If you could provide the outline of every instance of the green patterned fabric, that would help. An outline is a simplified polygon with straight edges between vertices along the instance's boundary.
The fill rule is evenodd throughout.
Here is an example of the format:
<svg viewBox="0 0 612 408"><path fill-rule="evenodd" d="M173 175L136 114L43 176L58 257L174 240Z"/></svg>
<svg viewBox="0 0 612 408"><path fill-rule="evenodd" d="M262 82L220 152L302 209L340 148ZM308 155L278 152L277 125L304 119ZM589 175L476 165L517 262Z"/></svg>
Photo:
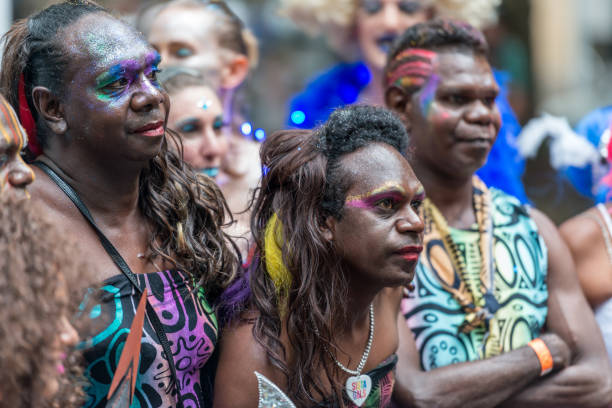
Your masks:
<svg viewBox="0 0 612 408"><path fill-rule="evenodd" d="M414 334L423 370L427 370L455 363L475 360L491 356L485 352L486 340L492 333L502 353L523 346L532 339L538 336L546 320L548 292L546 283L547 265L547 248L533 221L518 200L498 190L490 188L493 228L493 252L495 269L493 291L494 298L486 301L495 305L494 318L467 333L460 332L459 328L465 319L465 314L456 300L444 287L458 287L462 282L444 248L444 244L432 231L432 222L425 221L425 249L417 268L414 283L416 288L402 304L402 309L407 322ZM481 260L478 228L474 226L468 230L450 229L451 235L467 265L468 279L480 282Z"/></svg>

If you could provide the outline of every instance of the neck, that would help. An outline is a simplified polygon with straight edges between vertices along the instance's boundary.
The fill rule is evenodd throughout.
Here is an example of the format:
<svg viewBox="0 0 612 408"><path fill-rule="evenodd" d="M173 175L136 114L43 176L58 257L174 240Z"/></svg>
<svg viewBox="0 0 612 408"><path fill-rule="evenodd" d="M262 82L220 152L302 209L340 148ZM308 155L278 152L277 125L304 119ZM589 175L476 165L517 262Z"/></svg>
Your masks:
<svg viewBox="0 0 612 408"><path fill-rule="evenodd" d="M46 152L39 159L48 165L75 190L91 212L100 216L108 215L115 219L134 213L138 209L139 187L139 179L141 171L146 163L122 163L98 160L94 160L90 157L80 157L75 154L58 154L52 150Z"/></svg>
<svg viewBox="0 0 612 408"><path fill-rule="evenodd" d="M368 66L371 76L371 80L365 88L361 93L359 97L359 102L366 103L371 105L384 106L384 99L382 83L383 72L381 70L369 67Z"/></svg>
<svg viewBox="0 0 612 408"><path fill-rule="evenodd" d="M369 327L369 309L378 294L383 288L369 282L365 282L359 277L349 274L348 277L347 314L344 318L342 324L342 330L349 334L363 329Z"/></svg>
<svg viewBox="0 0 612 408"><path fill-rule="evenodd" d="M466 228L472 225L476 220L473 208L472 195L473 190L472 185L472 176L452 178L447 175L436 172L415 160L413 167L418 177L425 189L427 198L432 201L446 219L449 226L457 228Z"/></svg>

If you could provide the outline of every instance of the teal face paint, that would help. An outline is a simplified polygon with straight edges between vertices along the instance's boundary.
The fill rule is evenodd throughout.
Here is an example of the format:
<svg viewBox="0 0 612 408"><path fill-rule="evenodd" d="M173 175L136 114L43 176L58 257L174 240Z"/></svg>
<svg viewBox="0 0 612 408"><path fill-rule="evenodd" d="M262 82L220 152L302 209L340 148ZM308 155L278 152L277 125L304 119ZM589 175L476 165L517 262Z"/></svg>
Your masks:
<svg viewBox="0 0 612 408"><path fill-rule="evenodd" d="M103 101L109 101L118 96L136 80L142 67L138 60L129 59L120 62L112 66L105 72L96 77L96 96ZM145 56L144 74L148 77L153 85L159 88L159 84L155 78L155 73L159 71L158 66L161 59L160 55L156 52L152 51Z"/></svg>

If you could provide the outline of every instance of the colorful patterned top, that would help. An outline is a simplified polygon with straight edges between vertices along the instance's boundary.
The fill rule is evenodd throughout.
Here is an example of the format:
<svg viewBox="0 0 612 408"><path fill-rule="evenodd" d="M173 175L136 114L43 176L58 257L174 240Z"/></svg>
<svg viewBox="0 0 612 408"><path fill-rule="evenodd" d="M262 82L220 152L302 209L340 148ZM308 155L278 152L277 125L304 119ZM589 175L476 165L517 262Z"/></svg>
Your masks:
<svg viewBox="0 0 612 408"><path fill-rule="evenodd" d="M152 305L164 327L173 354L183 401L185 408L212 406L212 374L208 373L205 366L216 346L218 331L217 319L206 299L203 288L193 291L188 274L178 271L166 271L136 275L141 287L148 290L148 302ZM103 283L101 302L88 309L97 334L93 338L82 345L86 362L85 375L92 385L86 391L87 397L86 408L107 407L106 397L130 328L140 297L127 278L121 274L110 278ZM176 407L177 398L169 386L170 372L168 363L162 352L162 346L149 320L145 319L144 331L141 344L140 366L132 408L152 407Z"/></svg>
<svg viewBox="0 0 612 408"><path fill-rule="evenodd" d="M425 220L424 250L417 268L414 282L415 290L402 303L402 310L409 326L413 332L420 357L421 366L425 370L488 357L483 350L488 337L496 337L501 353L523 346L538 335L546 320L548 294L546 281L547 273L547 248L534 222L517 199L491 187L491 214L493 226L493 251L495 270L493 281L493 293L499 307L494 314L494 324L488 327L480 326L467 333L458 331L465 319L465 314L456 300L441 284L443 278L449 287L459 287L460 279L456 272L441 240L427 238L432 235L432 221ZM481 257L479 246L480 233L475 226L468 230L450 229L451 235L465 261L470 278L479 280Z"/></svg>

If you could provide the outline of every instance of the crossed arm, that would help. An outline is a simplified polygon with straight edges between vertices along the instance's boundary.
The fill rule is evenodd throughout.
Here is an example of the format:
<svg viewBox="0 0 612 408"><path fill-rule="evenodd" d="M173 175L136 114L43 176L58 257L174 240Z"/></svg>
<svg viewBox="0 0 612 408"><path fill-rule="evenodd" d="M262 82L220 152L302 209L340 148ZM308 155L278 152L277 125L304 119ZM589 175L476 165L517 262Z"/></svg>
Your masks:
<svg viewBox="0 0 612 408"><path fill-rule="evenodd" d="M567 406L596 407L612 406L612 373L600 333L592 313L581 292L574 269L573 261L555 226L542 214L534 210L531 214L548 248L548 284L549 294L546 332L541 337L548 346L554 359L554 372L543 378L539 379L540 365L536 354L526 346L489 359L452 365L425 372L420 369L419 356L414 339L403 318L399 316L400 337L399 358L394 399L403 407L492 407L503 405L510 407L563 407Z"/></svg>

